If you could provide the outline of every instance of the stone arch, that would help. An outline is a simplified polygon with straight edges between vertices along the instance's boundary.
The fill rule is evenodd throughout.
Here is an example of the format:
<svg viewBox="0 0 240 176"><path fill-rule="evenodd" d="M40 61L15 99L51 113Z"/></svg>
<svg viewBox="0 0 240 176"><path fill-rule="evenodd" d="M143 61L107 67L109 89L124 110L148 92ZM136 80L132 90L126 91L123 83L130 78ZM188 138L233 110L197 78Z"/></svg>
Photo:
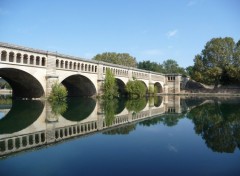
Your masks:
<svg viewBox="0 0 240 176"><path fill-rule="evenodd" d="M162 93L163 92L163 88L161 84L158 82L157 81L154 85L154 91L156 91L156 93Z"/></svg>
<svg viewBox="0 0 240 176"><path fill-rule="evenodd" d="M34 65L34 56L32 55L30 55L30 65Z"/></svg>
<svg viewBox="0 0 240 176"><path fill-rule="evenodd" d="M70 61L69 64L69 69L72 69L72 61Z"/></svg>
<svg viewBox="0 0 240 176"><path fill-rule="evenodd" d="M124 96L125 94L126 96L127 91L126 93L125 87L125 83L120 79L116 78L116 82L118 87L118 92L119 94Z"/></svg>
<svg viewBox="0 0 240 176"><path fill-rule="evenodd" d="M75 61L73 65L73 70L76 70L76 67L77 63Z"/></svg>
<svg viewBox="0 0 240 176"><path fill-rule="evenodd" d="M36 58L36 65L40 65L40 57L38 55Z"/></svg>
<svg viewBox="0 0 240 176"><path fill-rule="evenodd" d="M23 56L23 62L24 64L28 64L28 56L29 55L25 54Z"/></svg>
<svg viewBox="0 0 240 176"><path fill-rule="evenodd" d="M63 68L68 69L68 61L65 61L65 67Z"/></svg>
<svg viewBox="0 0 240 176"><path fill-rule="evenodd" d="M40 65L45 66L46 66L46 58L44 57L42 57L42 64Z"/></svg>
<svg viewBox="0 0 240 176"><path fill-rule="evenodd" d="M6 61L7 59L7 51L3 50L1 53L1 61Z"/></svg>
<svg viewBox="0 0 240 176"><path fill-rule="evenodd" d="M15 53L11 51L9 54L9 62L14 62L14 59Z"/></svg>
<svg viewBox="0 0 240 176"><path fill-rule="evenodd" d="M87 97L91 97L96 95L96 89L94 85L91 80L84 76L79 74L75 75L73 75L66 78L62 81L62 84L67 88L68 92L68 96L71 97L76 97L80 96Z"/></svg>
<svg viewBox="0 0 240 176"><path fill-rule="evenodd" d="M63 68L64 66L64 61L62 59L60 63L60 68Z"/></svg>
<svg viewBox="0 0 240 176"><path fill-rule="evenodd" d="M0 71L0 77L1 77L9 83L12 88L13 91L12 96L15 98L39 98L43 96L44 96L44 90L42 86L38 80L35 77L28 73L24 71L18 69L8 68L1 68Z"/></svg>
<svg viewBox="0 0 240 176"><path fill-rule="evenodd" d="M21 63L21 57L22 57L21 53L17 53L16 57L16 61L17 63Z"/></svg>
<svg viewBox="0 0 240 176"><path fill-rule="evenodd" d="M59 60L57 58L56 63L56 68L60 67L59 66Z"/></svg>

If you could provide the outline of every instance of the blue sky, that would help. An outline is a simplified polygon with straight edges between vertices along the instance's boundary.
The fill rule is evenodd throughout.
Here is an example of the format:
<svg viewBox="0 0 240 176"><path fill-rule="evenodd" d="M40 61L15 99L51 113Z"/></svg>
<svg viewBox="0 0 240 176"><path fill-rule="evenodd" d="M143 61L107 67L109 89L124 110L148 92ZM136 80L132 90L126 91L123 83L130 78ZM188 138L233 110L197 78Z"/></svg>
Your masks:
<svg viewBox="0 0 240 176"><path fill-rule="evenodd" d="M165 60L170 59L175 59L180 66L185 67L193 65L193 60L195 55L201 52L207 41L215 37L231 37L237 42L240 38L240 0L75 0L0 0L0 41L43 50L54 51L61 53L89 59L97 54L105 52L124 52L136 57L137 61L149 60L161 63Z"/></svg>

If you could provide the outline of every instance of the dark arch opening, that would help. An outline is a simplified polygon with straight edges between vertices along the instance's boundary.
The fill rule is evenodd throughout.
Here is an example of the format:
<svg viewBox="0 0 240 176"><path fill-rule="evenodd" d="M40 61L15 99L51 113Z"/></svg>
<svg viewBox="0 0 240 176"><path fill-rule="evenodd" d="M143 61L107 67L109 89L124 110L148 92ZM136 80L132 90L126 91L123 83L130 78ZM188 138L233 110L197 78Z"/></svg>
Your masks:
<svg viewBox="0 0 240 176"><path fill-rule="evenodd" d="M67 89L68 93L68 97L80 97L78 96L87 97L91 97L96 95L96 89L94 85L91 81L91 80L84 76L80 75L72 75L63 80L62 83Z"/></svg>
<svg viewBox="0 0 240 176"><path fill-rule="evenodd" d="M13 98L39 98L43 96L44 96L44 91L42 86L39 82L38 80L28 73L24 71L16 69L10 68L1 68L0 71L0 77L1 77L9 83L12 88L12 94Z"/></svg>
<svg viewBox="0 0 240 176"><path fill-rule="evenodd" d="M163 91L163 89L160 83L158 82L157 81L154 85L154 91L156 91L156 93L162 93Z"/></svg>
<svg viewBox="0 0 240 176"><path fill-rule="evenodd" d="M126 96L127 93L125 89L125 85L123 81L117 78L116 77L116 81L118 88L118 92L120 96Z"/></svg>

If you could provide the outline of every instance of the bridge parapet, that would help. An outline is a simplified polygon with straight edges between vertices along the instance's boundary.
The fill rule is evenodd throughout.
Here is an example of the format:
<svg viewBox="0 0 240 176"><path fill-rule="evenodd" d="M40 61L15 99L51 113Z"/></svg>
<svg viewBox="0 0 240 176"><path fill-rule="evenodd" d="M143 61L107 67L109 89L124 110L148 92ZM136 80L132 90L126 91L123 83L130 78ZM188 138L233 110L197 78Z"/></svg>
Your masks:
<svg viewBox="0 0 240 176"><path fill-rule="evenodd" d="M0 49L0 61L3 62L10 64L17 65L25 65L37 67L46 67L47 59L47 55L36 53L30 51L20 50L15 49L8 46L1 46Z"/></svg>

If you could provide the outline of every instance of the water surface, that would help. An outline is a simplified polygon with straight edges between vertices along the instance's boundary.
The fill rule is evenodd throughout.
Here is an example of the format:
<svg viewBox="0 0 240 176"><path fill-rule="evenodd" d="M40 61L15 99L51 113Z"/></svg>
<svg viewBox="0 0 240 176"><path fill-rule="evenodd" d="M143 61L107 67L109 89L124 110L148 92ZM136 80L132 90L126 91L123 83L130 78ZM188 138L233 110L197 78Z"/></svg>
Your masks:
<svg viewBox="0 0 240 176"><path fill-rule="evenodd" d="M3 111L4 106L0 105L3 116L0 120L0 175L112 175L235 175L240 175L240 164L240 98L216 98L162 97L149 100L127 101L97 102L92 99L67 100L65 111L56 111L63 108L51 107L49 103L36 101L13 102L9 112Z"/></svg>

